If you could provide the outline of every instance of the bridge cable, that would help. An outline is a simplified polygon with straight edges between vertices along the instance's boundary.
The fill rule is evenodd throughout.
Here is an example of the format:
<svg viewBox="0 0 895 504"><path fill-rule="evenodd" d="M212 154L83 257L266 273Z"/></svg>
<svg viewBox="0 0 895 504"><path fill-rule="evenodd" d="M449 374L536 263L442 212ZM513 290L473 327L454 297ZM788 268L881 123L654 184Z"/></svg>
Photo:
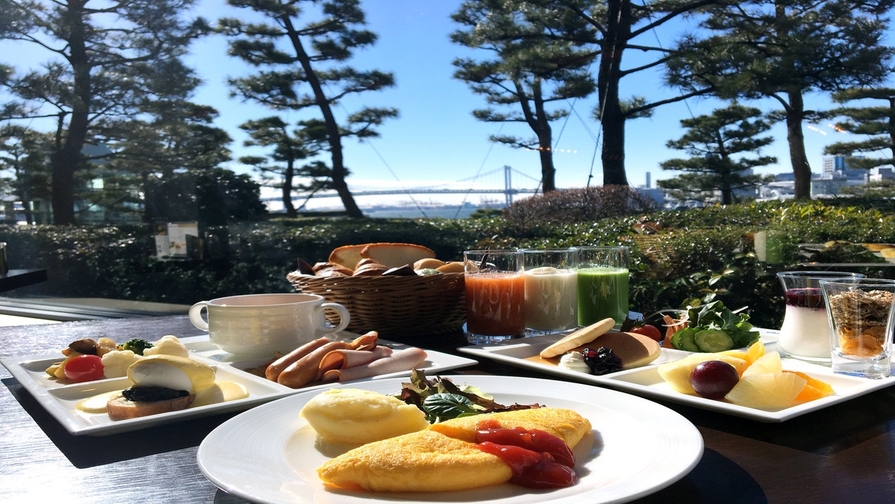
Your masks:
<svg viewBox="0 0 895 504"><path fill-rule="evenodd" d="M489 147L482 162L479 167L476 173L472 178L472 184L474 184L480 176L485 164L494 148L495 142L489 142ZM472 187L469 187L469 191L464 196L454 216L456 219L459 215L460 211L466 203L468 198L471 193ZM505 123L501 123L497 133L499 135L503 128Z"/></svg>
<svg viewBox="0 0 895 504"><path fill-rule="evenodd" d="M401 189L419 211L420 211L424 218L428 218L428 216L409 190L401 184L401 180L382 156L369 139L367 139L364 143L368 144L373 151L396 181L401 185ZM342 102L339 100L338 105L348 116L349 113Z"/></svg>

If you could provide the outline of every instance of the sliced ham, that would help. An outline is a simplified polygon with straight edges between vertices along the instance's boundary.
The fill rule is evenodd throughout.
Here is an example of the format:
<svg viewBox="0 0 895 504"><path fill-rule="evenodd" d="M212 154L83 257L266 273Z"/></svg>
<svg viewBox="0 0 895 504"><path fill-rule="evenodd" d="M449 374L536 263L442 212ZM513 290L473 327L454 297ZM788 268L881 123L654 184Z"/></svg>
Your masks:
<svg viewBox="0 0 895 504"><path fill-rule="evenodd" d="M328 371L338 369L342 369L360 366L368 364L378 359L389 356L393 351L390 347L378 346L371 350L336 349L326 354L318 366L317 379L322 378L323 374Z"/></svg>
<svg viewBox="0 0 895 504"><path fill-rule="evenodd" d="M316 379L320 363L327 354L333 350L346 349L358 350L363 349L374 349L377 345L378 333L371 331L349 342L337 341L331 341L315 349L291 364L278 375L277 382L291 388L298 388L308 384Z"/></svg>
<svg viewBox="0 0 895 504"><path fill-rule="evenodd" d="M322 377L322 381L326 382L341 381L348 381L371 377L394 372L406 371L418 366L426 360L428 354L423 350L414 346L399 350L394 350L390 355L363 365L341 369L335 369L325 372Z"/></svg>

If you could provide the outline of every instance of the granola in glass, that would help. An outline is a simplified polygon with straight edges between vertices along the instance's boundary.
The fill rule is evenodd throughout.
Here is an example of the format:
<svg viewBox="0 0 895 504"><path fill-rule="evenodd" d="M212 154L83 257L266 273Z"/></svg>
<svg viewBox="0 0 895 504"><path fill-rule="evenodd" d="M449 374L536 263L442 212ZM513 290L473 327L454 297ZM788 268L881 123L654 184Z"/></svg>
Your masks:
<svg viewBox="0 0 895 504"><path fill-rule="evenodd" d="M860 290L852 290L830 296L830 309L836 328L841 350L845 354L861 357L873 357L882 353L885 347L887 336L886 332L889 315L889 311L895 296L892 292L877 290L864 291Z"/></svg>

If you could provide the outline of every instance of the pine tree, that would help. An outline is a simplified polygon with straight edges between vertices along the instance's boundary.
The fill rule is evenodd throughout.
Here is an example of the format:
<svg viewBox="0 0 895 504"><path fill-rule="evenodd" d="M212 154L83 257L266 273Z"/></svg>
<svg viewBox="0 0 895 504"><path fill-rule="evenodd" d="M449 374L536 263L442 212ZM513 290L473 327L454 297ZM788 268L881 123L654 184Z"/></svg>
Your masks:
<svg viewBox="0 0 895 504"><path fill-rule="evenodd" d="M829 116L845 118L836 123L837 130L867 137L862 140L847 142L837 142L825 147L824 154L846 156L850 167L868 169L886 165L895 165L895 88L856 88L833 93L832 98L838 103L847 103L863 101L880 101L884 104L877 106L845 106L836 108L829 112ZM866 154L882 153L883 157L867 157Z"/></svg>
<svg viewBox="0 0 895 504"><path fill-rule="evenodd" d="M681 125L689 130L680 138L666 143L669 148L685 151L693 157L672 159L660 163L661 169L687 172L675 179L656 182L659 187L673 191L673 196L681 200L703 200L717 191L721 193L720 201L723 205L735 202L737 190L756 188L763 182L760 176L746 173L754 168L774 163L778 160L771 156L748 157L748 153L757 155L762 148L773 142L773 137L758 137L770 129L770 125L761 118L761 110L734 103L725 108L715 110L712 114L681 120Z"/></svg>
<svg viewBox="0 0 895 504"><path fill-rule="evenodd" d="M4 105L0 121L16 121L52 118L56 146L51 156L53 220L57 224L72 224L76 222L75 193L79 181L78 172L90 169L82 154L86 145L104 142L101 130L114 131L113 125L139 114L143 105L159 97L156 93L160 88L146 88L161 81L153 76L164 71L171 85L190 81L188 76L170 74L171 69L188 70L178 63L187 50L190 42L208 31L204 19L187 20L182 17L194 0L159 0L151 2L104 2L85 0L70 2L52 2L45 0L14 0L3 3L0 39L29 43L44 50L51 58L42 68L18 74L8 67L0 73L0 82L16 99Z"/></svg>
<svg viewBox="0 0 895 504"><path fill-rule="evenodd" d="M829 0L816 2L805 0L777 0L773 2L750 0L712 8L700 27L715 34L699 41L690 36L685 43L690 48L684 57L672 61L668 66L667 81L672 85L687 89L710 86L718 97L729 99L755 99L770 98L780 106L776 116L785 122L791 163L795 179L794 190L796 199L811 199L811 169L805 149L803 123L817 115L805 107L805 94L813 92L829 92L848 87L876 85L891 74L890 63L894 50L881 44L888 27L887 15L895 0Z"/></svg>
<svg viewBox="0 0 895 504"><path fill-rule="evenodd" d="M230 53L260 69L252 76L228 79L234 94L276 110L308 111L315 108L319 115L303 123L313 130L309 135L324 135L330 154L332 187L337 191L349 217L363 217L345 181L349 172L344 160L342 140L352 136L361 139L379 136L375 128L389 118L397 117L398 109L367 107L348 115L341 123L336 117L335 106L348 95L385 89L394 85L393 74L379 71L360 71L340 64L352 57L354 52L375 43L377 35L363 28L366 22L359 0L298 0L283 2L264 0L228 0L229 5L253 11L267 20L257 24L232 17L219 20L219 31L229 37ZM297 23L303 20L307 23L301 26Z"/></svg>
<svg viewBox="0 0 895 504"><path fill-rule="evenodd" d="M286 124L278 115L249 121L239 126L250 135L250 139L244 142L244 146L258 146L272 148L272 152L266 156L243 156L238 161L254 167L266 185L280 189L282 202L288 217L297 217L297 211L293 202L293 192L297 190L307 194L306 201L319 191L333 188L330 178L330 172L324 163L316 161L302 165L297 164L302 160L316 156L322 149L321 142L308 137L309 130L304 123L299 123L299 128L291 132ZM308 184L296 183L296 178L310 180Z"/></svg>
<svg viewBox="0 0 895 504"><path fill-rule="evenodd" d="M454 60L455 77L468 83L473 92L484 96L489 107L473 111L474 117L485 122L526 124L534 134L534 138L526 139L511 135L492 135L490 141L537 152L540 160L542 189L545 193L555 189L555 173L551 122L567 116L569 111L566 105L569 101L589 96L596 87L588 69L594 58L593 51L572 40L588 38L588 25L570 12L537 2L493 0L469 0L451 17L466 28L452 33L452 41L467 47L482 50L490 59L459 58ZM557 39L556 30L566 33Z"/></svg>

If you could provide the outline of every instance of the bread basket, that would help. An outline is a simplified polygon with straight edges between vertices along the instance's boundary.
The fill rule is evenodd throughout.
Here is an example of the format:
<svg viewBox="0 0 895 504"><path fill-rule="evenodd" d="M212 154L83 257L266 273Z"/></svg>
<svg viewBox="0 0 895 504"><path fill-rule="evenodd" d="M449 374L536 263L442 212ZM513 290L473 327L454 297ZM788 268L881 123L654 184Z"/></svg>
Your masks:
<svg viewBox="0 0 895 504"><path fill-rule="evenodd" d="M288 274L287 278L299 292L322 295L327 301L341 303L349 310L351 321L346 330L358 333L373 330L377 331L381 337L394 340L403 338L451 332L460 329L466 320L464 273L448 273L436 275L384 276L358 277L340 276L323 277L304 274L296 271Z"/></svg>

